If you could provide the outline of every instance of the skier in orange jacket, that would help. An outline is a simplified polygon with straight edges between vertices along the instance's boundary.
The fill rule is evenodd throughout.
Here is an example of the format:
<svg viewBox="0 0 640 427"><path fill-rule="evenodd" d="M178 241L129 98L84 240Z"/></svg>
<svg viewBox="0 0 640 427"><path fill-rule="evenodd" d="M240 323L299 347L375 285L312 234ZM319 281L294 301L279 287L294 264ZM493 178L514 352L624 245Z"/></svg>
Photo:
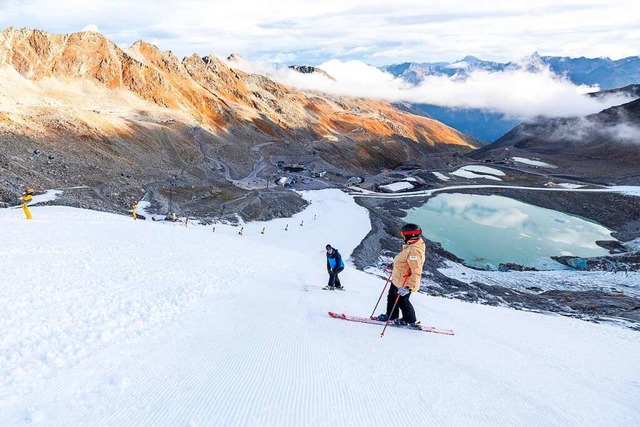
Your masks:
<svg viewBox="0 0 640 427"><path fill-rule="evenodd" d="M378 316L376 320L385 321L392 320L397 325L408 325L419 329L414 308L409 299L412 292L417 292L420 288L420 281L425 258L425 244L422 238L422 231L419 225L410 223L403 226L400 233L404 240L403 248L394 258L392 274L392 281L387 298L387 312ZM402 311L402 318L399 317Z"/></svg>

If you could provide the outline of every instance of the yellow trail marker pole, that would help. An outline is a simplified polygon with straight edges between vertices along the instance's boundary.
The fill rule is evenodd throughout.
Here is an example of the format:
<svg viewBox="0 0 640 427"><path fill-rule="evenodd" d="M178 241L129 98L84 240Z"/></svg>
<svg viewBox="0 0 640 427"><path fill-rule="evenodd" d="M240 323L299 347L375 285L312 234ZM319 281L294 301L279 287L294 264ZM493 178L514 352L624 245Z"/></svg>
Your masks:
<svg viewBox="0 0 640 427"><path fill-rule="evenodd" d="M135 221L137 218L136 209L137 205L137 202L134 202L132 210L132 215Z"/></svg>
<svg viewBox="0 0 640 427"><path fill-rule="evenodd" d="M28 210L27 202L31 201L32 199L32 191L31 193L27 192L27 194L26 194L19 199L23 202L21 202L21 206L25 214L27 220L28 219L32 219L32 216L29 209Z"/></svg>
<svg viewBox="0 0 640 427"><path fill-rule="evenodd" d="M185 222L185 228L189 227L188 226L188 223L189 219L190 218L186 217Z"/></svg>
<svg viewBox="0 0 640 427"><path fill-rule="evenodd" d="M21 205L26 217L26 219L32 219L32 216L29 209L28 208L27 204L23 202Z"/></svg>

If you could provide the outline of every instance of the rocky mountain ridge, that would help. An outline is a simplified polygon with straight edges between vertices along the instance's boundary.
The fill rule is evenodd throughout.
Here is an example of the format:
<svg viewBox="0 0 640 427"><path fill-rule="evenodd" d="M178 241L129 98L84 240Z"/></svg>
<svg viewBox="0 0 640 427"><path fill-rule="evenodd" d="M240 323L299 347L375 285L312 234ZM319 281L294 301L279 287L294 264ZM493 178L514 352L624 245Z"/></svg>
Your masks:
<svg viewBox="0 0 640 427"><path fill-rule="evenodd" d="M189 201L205 198L218 206L228 199L244 197L248 191L266 189L280 169L279 164L294 163L333 172L340 181L352 175L395 167L406 162L418 163L435 153L467 151L474 147L473 139L437 121L400 111L387 102L306 93L278 84L264 76L242 72L214 56L190 56L180 60L170 51L164 52L142 40L123 50L100 34L91 32L57 35L38 30L10 28L0 32L0 90L0 198L13 203L21 189L35 183L43 188L89 186L99 193L106 209L123 208L146 193L158 206L167 205L167 186L178 187L182 191L175 191ZM202 194L193 194L193 188L202 188ZM197 212L206 215L205 207Z"/></svg>
<svg viewBox="0 0 640 427"><path fill-rule="evenodd" d="M310 74L317 73L322 75L328 79L331 80L335 81L335 78L334 78L325 71L320 68L312 66L304 65L290 65L288 68L304 74Z"/></svg>

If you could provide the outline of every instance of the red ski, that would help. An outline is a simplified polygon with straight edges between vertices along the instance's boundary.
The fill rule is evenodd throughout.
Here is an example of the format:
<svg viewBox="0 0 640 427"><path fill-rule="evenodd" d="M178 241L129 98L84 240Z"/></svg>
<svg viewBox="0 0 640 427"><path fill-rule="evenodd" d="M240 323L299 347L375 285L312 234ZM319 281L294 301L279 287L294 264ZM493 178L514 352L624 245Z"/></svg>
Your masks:
<svg viewBox="0 0 640 427"><path fill-rule="evenodd" d="M386 322L364 317L352 316L344 314L340 314L332 312L328 312L329 316L335 318L342 319L355 322L372 324L384 326ZM422 329L418 329L412 328L406 325L401 326L397 326L392 323L389 323L389 326L406 329L425 332L441 334L448 335L454 335L454 332L452 330L444 329L439 329L432 326L427 327L422 325Z"/></svg>

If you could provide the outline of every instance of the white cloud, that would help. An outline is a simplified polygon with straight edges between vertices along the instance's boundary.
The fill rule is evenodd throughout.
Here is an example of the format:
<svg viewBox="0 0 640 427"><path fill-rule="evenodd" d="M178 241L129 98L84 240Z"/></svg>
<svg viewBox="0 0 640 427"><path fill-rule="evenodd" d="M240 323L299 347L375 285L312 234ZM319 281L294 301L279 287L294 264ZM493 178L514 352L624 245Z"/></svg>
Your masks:
<svg viewBox="0 0 640 427"><path fill-rule="evenodd" d="M375 65L406 61L452 61L471 54L490 60L506 61L537 50L543 54L592 57L637 55L640 44L640 23L631 11L635 10L635 1L625 0L538 1L533 4L528 1L481 3L469 0L450 2L425 2L421 0L390 1L346 0L267 2L257 0L234 2L218 0L176 0L150 1L98 0L89 2L74 0L49 1L27 0L18 2L0 2L0 27L32 27L56 33L70 33L86 28L88 22L118 44L131 44L137 40L144 39L181 56L214 54L222 58L234 52L253 60L259 58L276 61L291 58L310 66L335 58L343 60L357 59Z"/></svg>
<svg viewBox="0 0 640 427"><path fill-rule="evenodd" d="M85 31L94 32L100 33L101 32L97 25L93 24L89 24L87 25L81 29L81 31Z"/></svg>
<svg viewBox="0 0 640 427"><path fill-rule="evenodd" d="M499 72L475 71L466 79L443 76L427 76L419 86L411 86L400 79L396 79L392 75L358 61L347 61L331 60L318 66L336 80L333 81L319 74L305 75L288 70L268 69L254 65L250 72L266 73L282 83L304 90L315 90L337 95L344 95L369 98L380 98L392 102L404 101L416 103L426 103L455 108L479 108L503 113L513 117L528 118L540 115L554 117L581 116L598 112L613 105L618 105L631 100L621 96L611 96L598 99L585 96L584 92L595 91L598 87L578 86L544 68L533 71L518 69Z"/></svg>
<svg viewBox="0 0 640 427"><path fill-rule="evenodd" d="M627 144L640 144L640 127L630 121L625 121L625 117L618 117L620 122L613 125L606 126L589 118L581 117L581 118L557 126L554 131L551 139L558 140L565 140L578 142L586 140L603 139L607 140L612 139Z"/></svg>

